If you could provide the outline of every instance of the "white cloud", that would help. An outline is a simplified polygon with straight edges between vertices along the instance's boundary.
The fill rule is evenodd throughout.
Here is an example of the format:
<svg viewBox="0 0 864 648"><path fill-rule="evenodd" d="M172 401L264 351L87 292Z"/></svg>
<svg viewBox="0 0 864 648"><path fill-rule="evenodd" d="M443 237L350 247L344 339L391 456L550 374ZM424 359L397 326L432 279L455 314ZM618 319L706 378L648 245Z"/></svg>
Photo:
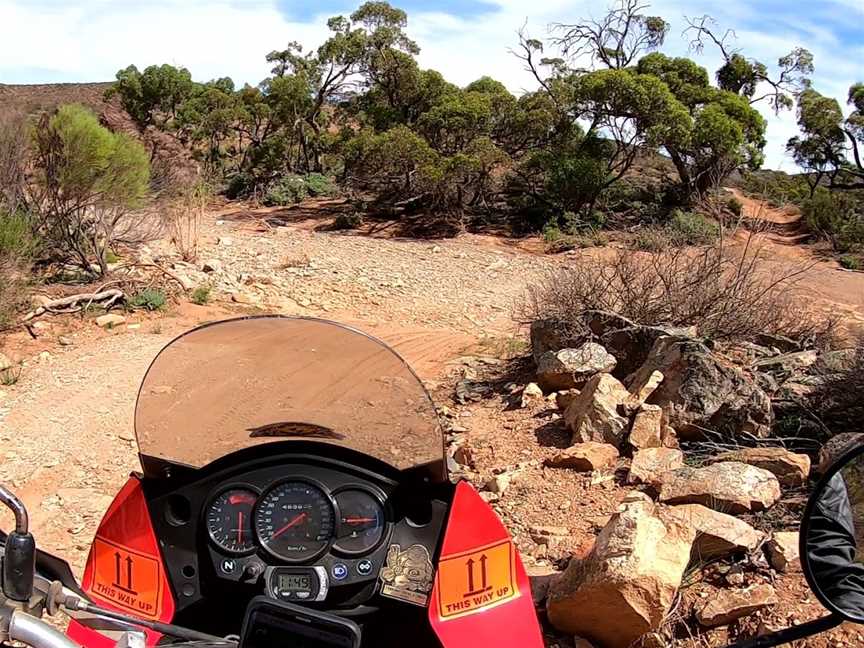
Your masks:
<svg viewBox="0 0 864 648"><path fill-rule="evenodd" d="M165 62L186 66L200 80L229 75L239 83L256 83L269 72L264 55L294 39L314 47L327 35L323 17L309 22L291 22L268 0L152 0L148 3L101 0L0 0L0 25L4 26L0 47L0 81L35 82L48 78L87 81L112 79L116 71L132 62L140 67ZM437 12L409 12L409 31L421 46L420 64L440 70L451 80L462 85L486 74L502 80L514 91L533 88L534 82L508 50L516 44L516 31L527 21L527 30L537 37L545 36L548 23L601 14L605 5L585 0L497 0L498 11L466 19ZM665 49L674 54L686 54L687 44L681 36L684 15L714 14L724 26L750 25L750 30L738 29L738 42L748 55L770 62L799 44L813 49L817 64L816 88L844 102L849 83L864 78L864 46L838 47L837 36L825 25L802 19L791 2L783 15L760 16L760 5L744 0L657 0L651 10L673 22ZM769 123L767 155L769 166L793 169L784 152L785 141L797 131L792 112L777 117L765 107L764 111ZM835 5L864 12L861 0L823 0L826 10ZM713 71L719 62L718 54L707 51L699 62ZM780 3L771 2L775 12Z"/></svg>

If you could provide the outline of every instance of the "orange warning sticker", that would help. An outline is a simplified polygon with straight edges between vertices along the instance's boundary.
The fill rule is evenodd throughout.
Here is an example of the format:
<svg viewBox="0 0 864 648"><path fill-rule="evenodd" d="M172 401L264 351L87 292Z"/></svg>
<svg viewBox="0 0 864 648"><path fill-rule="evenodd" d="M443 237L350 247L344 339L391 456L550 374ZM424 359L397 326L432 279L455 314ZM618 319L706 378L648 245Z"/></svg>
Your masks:
<svg viewBox="0 0 864 648"><path fill-rule="evenodd" d="M158 619L161 612L162 594L162 584L161 561L156 557L139 552L96 536L94 540L93 549L94 563L92 595L133 613L142 618Z"/></svg>
<svg viewBox="0 0 864 648"><path fill-rule="evenodd" d="M473 613L504 602L516 597L519 593L515 575L515 553L511 542L507 540L484 548L464 553L443 557L439 562L437 576L439 608L439 614L442 619L446 619Z"/></svg>

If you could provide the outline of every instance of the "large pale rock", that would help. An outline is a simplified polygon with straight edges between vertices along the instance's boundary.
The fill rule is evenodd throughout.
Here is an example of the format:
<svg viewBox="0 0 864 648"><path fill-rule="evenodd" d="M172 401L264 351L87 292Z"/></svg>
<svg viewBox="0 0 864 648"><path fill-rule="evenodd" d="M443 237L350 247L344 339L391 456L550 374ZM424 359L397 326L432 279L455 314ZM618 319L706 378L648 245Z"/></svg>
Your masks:
<svg viewBox="0 0 864 648"><path fill-rule="evenodd" d="M779 499L781 494L779 482L773 474L760 468L737 462L722 462L700 468L683 467L664 475L659 501L671 504L684 504L691 503L702 504L719 511L735 514L764 510L774 505Z"/></svg>
<svg viewBox="0 0 864 648"><path fill-rule="evenodd" d="M617 361L615 357L607 352L604 347L596 343L588 342L576 349L568 348L557 351L549 351L540 356L538 363L537 372L538 381L545 389L554 391L581 387L591 377L598 373L609 372L615 367Z"/></svg>
<svg viewBox="0 0 864 648"><path fill-rule="evenodd" d="M578 397L567 409L564 415L565 421L571 431L574 443L593 441L603 443L610 443L619 448L628 431L629 419L619 413L619 406L632 401L632 396L620 382L609 374L603 373L596 375L588 381Z"/></svg>
<svg viewBox="0 0 864 648"><path fill-rule="evenodd" d="M657 370L664 374L664 380L648 398L647 403L661 405L668 414L668 423L674 427L682 438L700 439L706 430L713 430L732 438L742 434L765 437L770 434L773 421L773 411L769 397L747 374L716 356L702 343L694 339L668 336L657 339L645 362L629 381L629 389L636 395L650 382L652 374Z"/></svg>
<svg viewBox="0 0 864 648"><path fill-rule="evenodd" d="M662 408L656 405L643 404L635 414L628 440L631 446L637 449L658 448L662 446L663 413Z"/></svg>
<svg viewBox="0 0 864 648"><path fill-rule="evenodd" d="M109 329L121 325L126 322L126 318L124 316L116 314L106 314L96 318L96 324L100 327Z"/></svg>
<svg viewBox="0 0 864 648"><path fill-rule="evenodd" d="M552 456L545 461L546 466L558 468L566 468L578 471L593 471L602 470L614 466L619 457L618 449L614 446L609 444L593 442L585 442L576 444Z"/></svg>
<svg viewBox="0 0 864 648"><path fill-rule="evenodd" d="M659 627L671 608L689 560L694 533L691 529L673 520L663 520L656 515L656 505L643 499L634 499L613 516L598 536L590 555L585 560L572 560L561 578L550 587L547 603L547 614L551 624L563 632L579 635L607 648L625 648L643 635Z"/></svg>
<svg viewBox="0 0 864 648"><path fill-rule="evenodd" d="M647 401L664 379L664 375L659 371L653 371L644 383L639 386L639 391L633 394L635 401L641 404Z"/></svg>
<svg viewBox="0 0 864 648"><path fill-rule="evenodd" d="M696 610L697 621L704 627L715 627L727 625L738 619L748 616L766 607L778 604L778 599L774 588L768 584L758 584L743 590L721 590L712 595L704 605Z"/></svg>
<svg viewBox="0 0 864 648"><path fill-rule="evenodd" d="M656 326L644 326L638 325L605 332L601 338L601 343L620 361L613 374L622 381L639 369L647 359L655 342L660 338L665 336L692 337L696 333L694 329L669 328Z"/></svg>
<svg viewBox="0 0 864 648"><path fill-rule="evenodd" d="M744 448L723 453L713 458L711 462L735 461L759 467L772 473L777 477L781 485L788 486L797 486L805 483L809 474L811 465L810 459L807 455L794 453L779 447L763 447L761 448Z"/></svg>
<svg viewBox="0 0 864 648"><path fill-rule="evenodd" d="M658 489L662 484L662 478L664 474L682 467L684 463L683 453L679 449L663 448L648 448L636 452L633 457L627 482L631 484L646 484Z"/></svg>
<svg viewBox="0 0 864 648"><path fill-rule="evenodd" d="M789 374L812 366L818 361L818 353L814 350L808 350L789 353L756 361L753 365L753 368L758 371L765 371L774 374Z"/></svg>
<svg viewBox="0 0 864 648"><path fill-rule="evenodd" d="M751 552L758 548L765 539L765 534L757 530L742 520L730 515L713 510L699 504L687 504L668 507L664 513L693 528L696 533L693 549L694 558L699 561L739 552Z"/></svg>
<svg viewBox="0 0 864 648"><path fill-rule="evenodd" d="M769 562L774 569L781 573L792 572L797 572L801 571L801 567L799 553L799 532L778 532L774 533L771 539L765 544L765 552Z"/></svg>
<svg viewBox="0 0 864 648"><path fill-rule="evenodd" d="M533 404L542 403L544 399L543 393L540 387L535 383L528 383L521 393L520 404L523 409Z"/></svg>

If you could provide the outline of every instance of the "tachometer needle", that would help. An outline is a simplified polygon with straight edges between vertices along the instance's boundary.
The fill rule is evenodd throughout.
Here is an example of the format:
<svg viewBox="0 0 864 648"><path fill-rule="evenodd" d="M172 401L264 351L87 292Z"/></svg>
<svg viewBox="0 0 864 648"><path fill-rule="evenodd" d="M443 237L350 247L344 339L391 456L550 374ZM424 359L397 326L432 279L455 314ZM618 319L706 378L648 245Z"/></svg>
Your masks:
<svg viewBox="0 0 864 648"><path fill-rule="evenodd" d="M300 523L306 519L308 513L304 512L298 515L281 528L274 533L271 538L276 538Z"/></svg>
<svg viewBox="0 0 864 648"><path fill-rule="evenodd" d="M238 526L237 535L238 533L237 540L238 544L242 545L243 541L243 512L239 510L238 515Z"/></svg>

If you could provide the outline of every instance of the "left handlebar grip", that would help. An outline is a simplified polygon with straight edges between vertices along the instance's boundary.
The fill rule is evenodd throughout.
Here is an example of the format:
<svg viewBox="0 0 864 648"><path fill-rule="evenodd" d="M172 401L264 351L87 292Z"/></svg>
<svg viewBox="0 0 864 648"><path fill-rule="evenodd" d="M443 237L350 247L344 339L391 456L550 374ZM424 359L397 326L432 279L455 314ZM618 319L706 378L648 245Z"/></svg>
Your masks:
<svg viewBox="0 0 864 648"><path fill-rule="evenodd" d="M34 582L36 545L34 537L29 533L12 532L7 537L5 542L2 575L2 586L3 594L9 599L21 602L28 601L32 595Z"/></svg>

